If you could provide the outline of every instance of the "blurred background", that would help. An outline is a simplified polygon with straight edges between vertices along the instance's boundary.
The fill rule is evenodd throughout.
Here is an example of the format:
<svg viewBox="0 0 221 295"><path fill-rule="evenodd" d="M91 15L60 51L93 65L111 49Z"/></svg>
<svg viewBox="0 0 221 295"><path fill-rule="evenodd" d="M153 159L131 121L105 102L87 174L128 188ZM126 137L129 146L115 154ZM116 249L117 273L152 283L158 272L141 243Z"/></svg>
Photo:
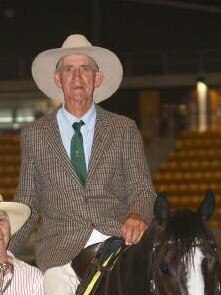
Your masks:
<svg viewBox="0 0 221 295"><path fill-rule="evenodd" d="M38 90L31 76L31 64L36 54L48 49L60 47L68 35L77 33L84 34L94 45L108 48L116 53L121 60L124 68L124 79L118 92L111 98L101 103L103 107L115 112L126 115L135 120L143 136L147 157L156 191L166 191L173 207L181 207L185 206L196 208L207 189L211 189L216 193L217 209L216 214L210 224L218 236L221 223L221 52L221 1L205 0L178 0L174 1L164 0L97 0L65 1L57 3L50 1L0 0L0 34L1 38L0 56L0 193L8 200L12 199L18 182L20 163L20 153L19 136L21 128L53 110L57 104Z"/></svg>

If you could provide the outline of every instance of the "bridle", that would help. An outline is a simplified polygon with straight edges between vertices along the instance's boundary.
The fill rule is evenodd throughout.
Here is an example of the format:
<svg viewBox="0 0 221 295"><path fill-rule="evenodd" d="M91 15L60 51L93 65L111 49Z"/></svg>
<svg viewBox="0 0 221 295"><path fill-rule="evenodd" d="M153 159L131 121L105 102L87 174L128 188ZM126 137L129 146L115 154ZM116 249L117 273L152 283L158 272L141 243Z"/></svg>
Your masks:
<svg viewBox="0 0 221 295"><path fill-rule="evenodd" d="M181 242L178 238L178 240L169 239L166 243L164 243L157 241L154 242L151 249L152 261L152 265L147 266L150 267L151 267L151 274L153 274L153 269L154 261L157 249L163 244L170 245L172 246L173 245L181 244ZM195 237L192 241L190 247L193 248L204 245L211 247L216 254L217 256L217 248L216 244L214 240L206 240L201 238ZM149 279L148 284L148 291L152 294L154 295L157 290L157 286L155 281L153 277ZM219 281L218 280L216 289L218 293L219 294L221 290L221 282Z"/></svg>

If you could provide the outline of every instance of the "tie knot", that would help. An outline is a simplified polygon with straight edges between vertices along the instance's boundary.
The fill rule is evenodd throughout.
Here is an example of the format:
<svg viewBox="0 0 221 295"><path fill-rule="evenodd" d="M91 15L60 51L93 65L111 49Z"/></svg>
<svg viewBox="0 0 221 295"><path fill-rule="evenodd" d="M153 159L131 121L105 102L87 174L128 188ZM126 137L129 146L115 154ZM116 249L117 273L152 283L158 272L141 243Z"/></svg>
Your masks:
<svg viewBox="0 0 221 295"><path fill-rule="evenodd" d="M85 124L84 121L80 120L79 122L74 122L72 126L75 132L80 132L81 126L83 126Z"/></svg>

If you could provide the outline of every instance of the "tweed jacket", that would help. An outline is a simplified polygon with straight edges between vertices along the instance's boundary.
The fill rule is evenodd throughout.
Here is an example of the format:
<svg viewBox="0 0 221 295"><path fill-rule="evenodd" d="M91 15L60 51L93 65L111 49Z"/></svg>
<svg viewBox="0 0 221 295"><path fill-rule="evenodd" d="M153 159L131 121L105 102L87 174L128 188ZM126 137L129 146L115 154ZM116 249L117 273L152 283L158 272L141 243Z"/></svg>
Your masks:
<svg viewBox="0 0 221 295"><path fill-rule="evenodd" d="M87 182L85 188L81 185L69 159L62 142L56 118L57 109L48 116L38 119L32 124L24 128L21 135L22 162L19 183L14 200L29 205L32 209L31 217L24 227L13 237L9 247L13 253L20 249L30 233L40 214L40 220L35 247L36 263L43 272L48 268L66 264L79 253L84 246L94 228L107 235L115 235L120 236L121 223L129 213L139 213L148 223L152 217L153 205L155 196L144 150L142 138L134 121L126 117L109 112L96 105L96 123L91 155L88 170Z"/></svg>

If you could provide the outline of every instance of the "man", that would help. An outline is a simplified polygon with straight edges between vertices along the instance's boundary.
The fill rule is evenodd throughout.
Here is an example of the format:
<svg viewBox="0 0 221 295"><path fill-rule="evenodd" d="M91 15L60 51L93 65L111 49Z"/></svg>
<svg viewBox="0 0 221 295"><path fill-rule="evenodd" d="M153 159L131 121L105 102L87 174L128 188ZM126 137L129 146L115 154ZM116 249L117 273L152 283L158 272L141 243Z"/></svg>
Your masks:
<svg viewBox="0 0 221 295"><path fill-rule="evenodd" d="M33 225L40 213L41 219L35 251L37 264L45 273L46 294L74 294L79 281L70 264L71 259L77 256L81 250L89 245L103 241L110 236L122 236L127 244L134 244L138 242L146 229L152 216L152 209L155 196L146 160L141 136L134 121L127 118L104 110L96 104L112 95L118 88L122 79L122 65L114 53L104 48L92 46L83 35L71 35L66 39L61 48L44 51L37 56L32 65L32 71L33 77L39 88L51 98L57 99L64 104L49 115L36 121L30 126L23 130L21 139L22 155L22 162L20 180L15 199L29 205L33 211L31 218L26 227L18 233L11 243L11 249L15 252L30 234Z"/></svg>
<svg viewBox="0 0 221 295"><path fill-rule="evenodd" d="M31 213L30 209L27 205L19 203L13 202L4 202L0 194L0 294L11 295L15 294L18 295L44 295L43 280L43 275L37 268L30 265L14 257L11 252L7 250L8 244L11 237L22 227L29 217Z"/></svg>

